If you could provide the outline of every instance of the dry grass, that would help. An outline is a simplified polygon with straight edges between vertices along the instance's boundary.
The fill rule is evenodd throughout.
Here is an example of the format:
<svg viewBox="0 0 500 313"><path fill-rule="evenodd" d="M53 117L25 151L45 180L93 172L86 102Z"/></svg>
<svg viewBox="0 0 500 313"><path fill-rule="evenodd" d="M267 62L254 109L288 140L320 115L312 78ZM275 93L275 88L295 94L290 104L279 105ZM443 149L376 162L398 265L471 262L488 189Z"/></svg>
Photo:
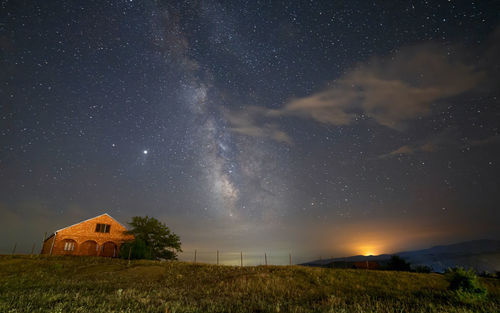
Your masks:
<svg viewBox="0 0 500 313"><path fill-rule="evenodd" d="M192 264L177 262L134 261L128 266L125 260L85 257L0 256L0 312L500 312L500 279L481 279L481 283L488 288L489 294L487 300L474 302L462 302L446 289L448 284L442 275L381 271L309 268L297 266L237 267Z"/></svg>

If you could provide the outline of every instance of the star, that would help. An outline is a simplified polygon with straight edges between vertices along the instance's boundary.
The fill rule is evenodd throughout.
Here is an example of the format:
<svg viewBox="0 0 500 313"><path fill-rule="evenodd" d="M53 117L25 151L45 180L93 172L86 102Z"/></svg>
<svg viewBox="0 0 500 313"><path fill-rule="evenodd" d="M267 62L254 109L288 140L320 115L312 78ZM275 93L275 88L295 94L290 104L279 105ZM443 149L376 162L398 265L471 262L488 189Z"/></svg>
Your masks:
<svg viewBox="0 0 500 313"><path fill-rule="evenodd" d="M148 154L148 150L143 150L143 154L146 155Z"/></svg>

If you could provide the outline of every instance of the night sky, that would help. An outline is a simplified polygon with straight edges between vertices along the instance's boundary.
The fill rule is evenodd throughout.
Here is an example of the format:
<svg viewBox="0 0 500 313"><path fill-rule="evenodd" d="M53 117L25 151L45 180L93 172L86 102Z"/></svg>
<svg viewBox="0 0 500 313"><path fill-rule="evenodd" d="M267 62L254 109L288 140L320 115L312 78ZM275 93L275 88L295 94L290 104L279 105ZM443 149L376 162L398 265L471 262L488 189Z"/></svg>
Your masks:
<svg viewBox="0 0 500 313"><path fill-rule="evenodd" d="M243 252L257 264L264 251L275 257L274 262L288 263L288 252L299 262L326 256L387 253L467 240L500 237L500 1L362 1L185 1L1 1L0 14L0 253L9 253L16 242L18 252L29 252L34 242L39 248L45 233L106 212L124 224L136 215L157 217L180 235L187 260L197 248L200 257L210 261L216 248L228 254Z"/></svg>

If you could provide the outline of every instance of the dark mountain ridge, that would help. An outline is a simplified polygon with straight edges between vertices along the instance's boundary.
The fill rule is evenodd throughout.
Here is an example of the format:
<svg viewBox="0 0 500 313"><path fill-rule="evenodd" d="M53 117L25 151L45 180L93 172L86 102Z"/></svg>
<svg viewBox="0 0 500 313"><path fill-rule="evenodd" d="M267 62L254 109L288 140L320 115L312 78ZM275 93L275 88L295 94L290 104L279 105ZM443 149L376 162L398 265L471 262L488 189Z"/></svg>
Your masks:
<svg viewBox="0 0 500 313"><path fill-rule="evenodd" d="M493 272L500 271L500 240L474 240L447 245L440 245L425 249L410 251L404 251L392 254L384 254L373 256L365 256L361 255L312 261L301 265L312 266L327 267L336 264L353 264L357 262L377 262L385 265L392 255L397 255L403 258L414 266L427 266L436 272L442 272L451 267L458 267L471 268L479 272Z"/></svg>

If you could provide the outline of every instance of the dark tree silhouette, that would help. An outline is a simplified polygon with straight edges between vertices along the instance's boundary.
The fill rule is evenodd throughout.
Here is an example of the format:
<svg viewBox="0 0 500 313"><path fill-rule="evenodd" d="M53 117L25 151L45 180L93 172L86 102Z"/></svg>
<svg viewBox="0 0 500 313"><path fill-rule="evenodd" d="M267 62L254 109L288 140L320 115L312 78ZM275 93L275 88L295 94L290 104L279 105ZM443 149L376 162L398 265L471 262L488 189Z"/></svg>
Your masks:
<svg viewBox="0 0 500 313"><path fill-rule="evenodd" d="M387 266L389 270L402 271L410 271L411 268L410 263L409 263L399 256L397 255L393 255L390 259Z"/></svg>
<svg viewBox="0 0 500 313"><path fill-rule="evenodd" d="M129 224L132 228L125 233L134 235L135 239L134 240L123 244L120 250L120 256L123 258L127 258L130 251L132 259L177 259L177 252L182 252L180 239L178 235L172 233L166 225L155 218L146 216L144 217L134 216Z"/></svg>

